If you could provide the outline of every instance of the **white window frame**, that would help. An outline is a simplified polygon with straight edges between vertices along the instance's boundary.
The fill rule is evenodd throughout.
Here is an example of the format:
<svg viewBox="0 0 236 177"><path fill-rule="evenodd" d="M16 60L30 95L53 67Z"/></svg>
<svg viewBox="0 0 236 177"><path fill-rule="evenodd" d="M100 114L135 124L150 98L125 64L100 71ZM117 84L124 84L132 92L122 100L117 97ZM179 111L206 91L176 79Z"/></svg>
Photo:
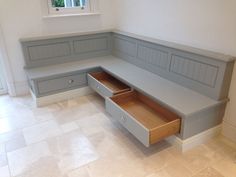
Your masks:
<svg viewBox="0 0 236 177"><path fill-rule="evenodd" d="M48 15L60 15L77 14L85 14L92 13L93 11L92 7L91 6L91 5L94 0L86 0L86 5L82 7L71 7L67 8L61 7L53 7L52 4L51 0L47 0L48 8Z"/></svg>

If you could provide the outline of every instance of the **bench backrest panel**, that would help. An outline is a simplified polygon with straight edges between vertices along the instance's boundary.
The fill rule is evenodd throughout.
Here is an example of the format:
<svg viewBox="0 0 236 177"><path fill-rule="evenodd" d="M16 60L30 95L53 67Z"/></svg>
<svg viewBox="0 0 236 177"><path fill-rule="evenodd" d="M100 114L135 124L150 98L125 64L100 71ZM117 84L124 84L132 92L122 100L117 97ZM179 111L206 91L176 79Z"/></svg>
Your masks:
<svg viewBox="0 0 236 177"><path fill-rule="evenodd" d="M216 59L172 48L167 47L133 38L123 35L117 34L113 34L113 53L114 55L127 61L142 68L159 75L167 79L177 83L183 86L199 92L212 98L218 100L222 99L227 98L229 88L233 69L233 61L229 62L223 61Z"/></svg>
<svg viewBox="0 0 236 177"><path fill-rule="evenodd" d="M24 54L26 68L38 67L68 62L72 61L76 61L88 58L103 56L111 54L111 33L106 33L102 34L97 34L81 36L69 37L50 39L32 41L22 42L22 46Z"/></svg>

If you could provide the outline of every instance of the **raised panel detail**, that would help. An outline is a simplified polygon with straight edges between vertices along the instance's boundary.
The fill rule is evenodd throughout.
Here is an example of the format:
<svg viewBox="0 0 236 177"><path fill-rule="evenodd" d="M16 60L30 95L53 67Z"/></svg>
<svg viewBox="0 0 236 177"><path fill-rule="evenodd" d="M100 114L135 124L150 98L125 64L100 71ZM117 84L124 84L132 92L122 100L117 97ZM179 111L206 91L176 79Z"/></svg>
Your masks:
<svg viewBox="0 0 236 177"><path fill-rule="evenodd" d="M48 45L42 44L43 45L32 46L28 47L29 57L30 55L30 60L34 60L32 61L39 60L43 60L58 57L62 57L69 56L71 52L70 50L70 46L69 42L60 42L62 43L46 44Z"/></svg>
<svg viewBox="0 0 236 177"><path fill-rule="evenodd" d="M138 58L146 61L148 63L146 64L157 66L155 67L159 67L163 69L167 69L168 67L168 52L163 51L156 49L155 49L141 45L139 45L138 48Z"/></svg>
<svg viewBox="0 0 236 177"><path fill-rule="evenodd" d="M189 79L196 81L200 83L211 87L215 87L215 83L217 78L218 70L218 68L219 67L200 62L187 58L175 55L172 55L171 66L170 71L176 74Z"/></svg>
<svg viewBox="0 0 236 177"><path fill-rule="evenodd" d="M73 42L74 49L74 53L76 54L80 54L84 53L100 51L109 49L108 48L108 39L103 37L99 38L95 38L91 39L79 40Z"/></svg>
<svg viewBox="0 0 236 177"><path fill-rule="evenodd" d="M134 57L136 56L136 43L120 38L116 37L114 37L114 48L120 52L129 56Z"/></svg>

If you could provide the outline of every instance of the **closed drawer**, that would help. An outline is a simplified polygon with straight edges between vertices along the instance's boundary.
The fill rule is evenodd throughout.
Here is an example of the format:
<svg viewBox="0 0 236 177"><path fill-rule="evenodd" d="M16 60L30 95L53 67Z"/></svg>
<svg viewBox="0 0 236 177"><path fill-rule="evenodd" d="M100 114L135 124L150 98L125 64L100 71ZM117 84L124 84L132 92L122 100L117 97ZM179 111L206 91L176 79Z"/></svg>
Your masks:
<svg viewBox="0 0 236 177"><path fill-rule="evenodd" d="M147 147L165 138L174 134L179 133L180 129L180 117L174 113L167 109L162 106L148 97L136 91L131 91L114 96L110 98L106 98L106 109L109 114L118 121L131 133L141 142Z"/></svg>
<svg viewBox="0 0 236 177"><path fill-rule="evenodd" d="M38 86L38 91L39 95L43 95L55 93L59 92L76 88L86 85L87 83L86 73L81 73L77 74L70 75L64 76L62 76L51 79L40 81L39 80L37 84Z"/></svg>
<svg viewBox="0 0 236 177"><path fill-rule="evenodd" d="M103 71L101 72L97 72L88 74L88 85L94 90L102 96L105 97L110 97L117 94L125 92L130 90L130 87L120 81L107 73Z"/></svg>

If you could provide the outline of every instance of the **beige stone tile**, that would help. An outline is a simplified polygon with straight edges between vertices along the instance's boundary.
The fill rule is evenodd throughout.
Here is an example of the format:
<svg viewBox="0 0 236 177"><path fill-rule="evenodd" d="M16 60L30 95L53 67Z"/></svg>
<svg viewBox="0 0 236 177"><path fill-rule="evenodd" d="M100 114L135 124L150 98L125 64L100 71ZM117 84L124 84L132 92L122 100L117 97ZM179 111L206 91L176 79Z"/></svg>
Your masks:
<svg viewBox="0 0 236 177"><path fill-rule="evenodd" d="M194 175L192 176L195 177L225 177L216 170L213 168L209 167L201 171Z"/></svg>
<svg viewBox="0 0 236 177"><path fill-rule="evenodd" d="M112 156L104 158L99 159L96 161L87 165L89 174L93 177L138 177L144 177L148 174L147 173L140 162L141 161L135 160L127 159L125 155L126 154L119 154L121 155Z"/></svg>
<svg viewBox="0 0 236 177"><path fill-rule="evenodd" d="M60 110L53 113L54 116L59 124L63 124L77 120L81 119L82 118L87 117L99 112L99 110L86 98L88 97L81 97L80 99L76 100L75 99L71 101L61 102L57 104L64 108Z"/></svg>
<svg viewBox="0 0 236 177"><path fill-rule="evenodd" d="M72 171L67 174L67 177L91 177L88 172L87 167L83 167L76 169Z"/></svg>
<svg viewBox="0 0 236 177"><path fill-rule="evenodd" d="M57 162L57 161L54 157L48 156L44 156L46 157L42 157L38 160L34 162L27 166L28 167L24 170L25 171L16 177L69 177L64 175L63 175L58 167Z"/></svg>
<svg viewBox="0 0 236 177"><path fill-rule="evenodd" d="M12 97L11 97L7 95L2 95L0 98L0 107L2 107L6 105L9 105L10 104L11 106L12 102Z"/></svg>
<svg viewBox="0 0 236 177"><path fill-rule="evenodd" d="M42 107L36 107L32 108L32 111L35 116L41 116L45 114L48 114L53 113L57 111L59 111L63 109L64 108L59 105L55 103L56 104L52 104Z"/></svg>
<svg viewBox="0 0 236 177"><path fill-rule="evenodd" d="M78 102L74 99L70 99L68 100L67 100L60 102L57 103L59 106L65 108L63 109L68 109L78 106Z"/></svg>
<svg viewBox="0 0 236 177"><path fill-rule="evenodd" d="M0 121L0 134L1 134L11 131L13 128L10 123L8 119L4 118L1 118Z"/></svg>
<svg viewBox="0 0 236 177"><path fill-rule="evenodd" d="M228 160L234 160L234 155L236 151L232 150L234 149L228 148L219 148L219 149L208 154L208 158L212 159L211 160L211 163L213 163L227 159Z"/></svg>
<svg viewBox="0 0 236 177"><path fill-rule="evenodd" d="M179 163L175 163L173 164L172 164L168 166L157 172L150 177L155 177L181 177L191 177L192 175L191 171L190 171L183 165Z"/></svg>
<svg viewBox="0 0 236 177"><path fill-rule="evenodd" d="M224 176L227 177L235 177L236 175L236 164L233 158L233 153L232 155L232 159L226 159L219 161L216 162L212 164L212 167L215 169Z"/></svg>
<svg viewBox="0 0 236 177"><path fill-rule="evenodd" d="M183 164L194 174L208 167L211 163L212 159L211 160L212 152L212 151L207 148L203 145L200 145L182 154L178 150L174 149L169 149L168 151L177 158L179 162Z"/></svg>
<svg viewBox="0 0 236 177"><path fill-rule="evenodd" d="M57 111L53 113L53 115L56 121L60 124L64 124L72 122L77 120L81 118L82 117L83 117L85 111L76 112L75 110L71 109L62 109L64 110Z"/></svg>
<svg viewBox="0 0 236 177"><path fill-rule="evenodd" d="M0 167L0 176L3 177L10 177L10 175L9 171L8 166L2 166L4 167Z"/></svg>
<svg viewBox="0 0 236 177"><path fill-rule="evenodd" d="M25 139L27 145L34 143L39 142L48 138L60 135L61 133L62 135L62 131L59 126L54 120L49 120L51 121L48 121L38 124L34 126L23 129L23 132Z"/></svg>
<svg viewBox="0 0 236 177"><path fill-rule="evenodd" d="M33 167L34 169L35 164L40 163L43 158L46 158L50 156L51 155L50 151L46 142L42 142L40 143L34 144L21 149L19 149L15 151L7 153L9 166L10 171L12 176L15 176L23 174L28 171L31 171Z"/></svg>
<svg viewBox="0 0 236 177"><path fill-rule="evenodd" d="M92 102L89 98L89 96L83 96L85 97L80 97L76 99L73 99L77 102L77 106L75 107L77 111L80 111L78 112L85 110L83 111L87 111L85 113L87 112L86 116L91 115L91 114L100 112L100 111L97 107L95 103L96 103L96 102L95 98Z"/></svg>
<svg viewBox="0 0 236 177"><path fill-rule="evenodd" d="M103 132L104 130L103 122L108 120L107 119L104 115L105 114L99 113L95 114L91 116L88 116L80 119L76 121L77 125L79 126L81 130L84 134L89 135L95 134L99 132Z"/></svg>
<svg viewBox="0 0 236 177"><path fill-rule="evenodd" d="M69 122L71 123L67 123L60 126L64 134L65 133L66 133L79 129L78 125L74 122Z"/></svg>
<svg viewBox="0 0 236 177"><path fill-rule="evenodd" d="M13 111L12 115L8 116L7 116L4 118L0 119L0 134L2 133L6 133L15 130L30 126L34 125L36 122L36 120L33 114L30 110L24 110L20 108L18 109Z"/></svg>
<svg viewBox="0 0 236 177"><path fill-rule="evenodd" d="M213 138L207 142L203 144L206 146L206 147L213 151L219 150L220 148L225 147L225 145L221 140L219 137L214 137L216 138Z"/></svg>
<svg viewBox="0 0 236 177"><path fill-rule="evenodd" d="M162 150L164 151L156 152L151 155L147 155L146 157L142 159L142 163L145 168L148 172L154 172L168 166L169 165L177 162L177 158L176 158L166 150Z"/></svg>
<svg viewBox="0 0 236 177"><path fill-rule="evenodd" d="M118 156L121 154L126 154L126 157L133 157L133 159L132 159L133 161L135 157L136 159L140 156L132 152L131 154L129 151L129 150L124 148L124 145L123 145L112 136L107 135L105 132L98 132L98 133L88 136L89 139L96 151L99 155L100 158L108 158L114 156Z"/></svg>
<svg viewBox="0 0 236 177"><path fill-rule="evenodd" d="M7 157L6 153L2 153L1 155L0 153L0 167L2 167L8 165Z"/></svg>
<svg viewBox="0 0 236 177"><path fill-rule="evenodd" d="M5 144L6 150L6 152L10 152L24 147L26 146L26 143L23 135L22 134L20 135L15 138L11 139L11 140L6 142Z"/></svg>
<svg viewBox="0 0 236 177"><path fill-rule="evenodd" d="M58 166L63 174L66 174L67 172L85 165L97 159L99 157L98 156L89 140L79 131L74 131L69 133L68 133L61 136L55 137L47 140L50 150L51 151L53 156L57 159Z"/></svg>
<svg viewBox="0 0 236 177"><path fill-rule="evenodd" d="M232 149L236 150L236 143L233 142L221 135L219 136L214 138L203 144L207 147L213 151L216 151L222 149Z"/></svg>
<svg viewBox="0 0 236 177"><path fill-rule="evenodd" d="M53 114L49 112L49 113L40 114L36 115L35 116L36 121L40 122L47 121L55 119L54 118Z"/></svg>
<svg viewBox="0 0 236 177"><path fill-rule="evenodd" d="M219 137L213 139L204 144L211 152L207 154L207 157L211 159L211 164L219 161L228 160L234 160L234 155L236 151L236 148L235 143L234 143L230 141L224 137L223 136L219 136Z"/></svg>
<svg viewBox="0 0 236 177"><path fill-rule="evenodd" d="M17 105L26 106L24 107L30 108L34 106L34 103L31 95L23 95L25 96L17 97L13 97L12 99L12 103L16 104Z"/></svg>
<svg viewBox="0 0 236 177"><path fill-rule="evenodd" d="M2 95L1 97L0 104L0 118L6 118L18 116L18 117L24 115L25 115L31 112L30 107L30 106L24 104L19 102L14 101L15 99L16 98L2 99ZM24 98L23 100L25 100Z"/></svg>
<svg viewBox="0 0 236 177"><path fill-rule="evenodd" d="M14 106L11 101L10 101L6 99L2 99L2 98L1 96L0 105L0 118L6 118L8 116L13 115L13 113L14 113L16 109L15 110ZM4 102L5 100L5 104Z"/></svg>
<svg viewBox="0 0 236 177"><path fill-rule="evenodd" d="M13 139L15 139L19 137L23 136L23 135L21 130L15 130L17 131L13 131L2 134L0 134L0 143L3 143L9 141Z"/></svg>
<svg viewBox="0 0 236 177"><path fill-rule="evenodd" d="M92 103L99 111L104 112L105 112L105 102L104 98L103 98L99 95L95 93L95 94L88 95L87 98L91 103L92 101Z"/></svg>
<svg viewBox="0 0 236 177"><path fill-rule="evenodd" d="M5 153L5 143L0 143L0 154Z"/></svg>

